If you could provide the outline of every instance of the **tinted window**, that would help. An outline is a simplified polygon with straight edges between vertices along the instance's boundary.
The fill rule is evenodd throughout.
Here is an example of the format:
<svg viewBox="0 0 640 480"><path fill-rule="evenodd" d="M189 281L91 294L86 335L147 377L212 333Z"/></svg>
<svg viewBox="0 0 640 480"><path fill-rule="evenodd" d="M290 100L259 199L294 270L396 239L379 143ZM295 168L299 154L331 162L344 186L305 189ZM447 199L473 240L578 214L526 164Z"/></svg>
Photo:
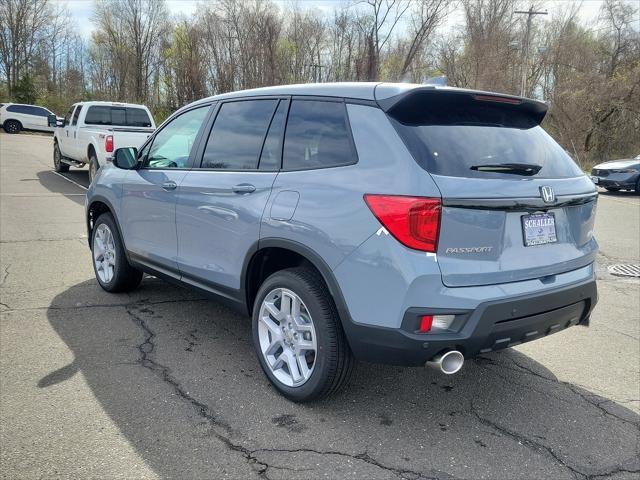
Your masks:
<svg viewBox="0 0 640 480"><path fill-rule="evenodd" d="M24 114L33 114L30 107L23 105L12 105L6 108L6 110L10 112Z"/></svg>
<svg viewBox="0 0 640 480"><path fill-rule="evenodd" d="M217 116L206 145L201 168L244 170L257 168L258 160L266 132L277 104L278 100L254 100L224 103Z"/></svg>
<svg viewBox="0 0 640 480"><path fill-rule="evenodd" d="M76 125L78 121L79 115L82 109L82 105L79 105L76 109L73 116L72 125Z"/></svg>
<svg viewBox="0 0 640 480"><path fill-rule="evenodd" d="M32 114L42 117L46 117L48 116L50 112L47 110L43 108L39 107L31 107L34 109L34 113Z"/></svg>
<svg viewBox="0 0 640 480"><path fill-rule="evenodd" d="M146 111L139 108L102 105L98 105L89 107L85 119L85 124L100 125L112 125L138 127L151 127L151 121Z"/></svg>
<svg viewBox="0 0 640 480"><path fill-rule="evenodd" d="M568 154L539 126L527 128L514 128L495 126L471 125L405 125L395 122L398 129L418 162L429 172L441 175L464 177L495 178L518 178L522 175L552 178L580 176L582 172ZM498 171L502 164L527 164L535 167L534 171L523 173L517 169Z"/></svg>
<svg viewBox="0 0 640 480"><path fill-rule="evenodd" d="M288 102L281 101L271 121L271 124L262 151L259 164L259 169L272 171L280 168L282 153L282 141L288 106Z"/></svg>
<svg viewBox="0 0 640 480"><path fill-rule="evenodd" d="M209 106L205 106L188 111L175 118L165 125L155 136L145 163L145 168L156 169L160 169L183 168L187 167L191 148L209 110Z"/></svg>
<svg viewBox="0 0 640 480"><path fill-rule="evenodd" d="M71 107L67 113L64 118L64 124L65 126L70 124L70 121L72 117L74 110L76 107L75 105Z"/></svg>
<svg viewBox="0 0 640 480"><path fill-rule="evenodd" d="M295 100L292 104L288 118L284 148L283 165L285 169L292 170L315 168L322 168L352 164L357 160L353 149L346 117L345 105L340 102L309 101Z"/></svg>

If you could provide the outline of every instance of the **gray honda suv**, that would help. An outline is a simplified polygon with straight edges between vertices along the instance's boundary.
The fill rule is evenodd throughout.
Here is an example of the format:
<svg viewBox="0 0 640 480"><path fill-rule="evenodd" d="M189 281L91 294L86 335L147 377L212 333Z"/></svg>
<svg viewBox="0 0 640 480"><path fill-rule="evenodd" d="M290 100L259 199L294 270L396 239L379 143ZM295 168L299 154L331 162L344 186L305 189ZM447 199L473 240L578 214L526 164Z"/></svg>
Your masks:
<svg viewBox="0 0 640 480"><path fill-rule="evenodd" d="M597 298L594 268L597 245L593 235L597 196L595 187L557 143L539 126L546 113L545 103L500 94L422 85L371 83L347 83L272 87L218 95L191 104L174 113L139 149L116 149L111 164L101 170L87 192L86 219L96 277L101 287L110 293L135 289L145 272L206 292L252 317L254 347L265 374L281 394L295 401L307 401L330 394L347 382L356 359L407 366L431 364L450 374L459 371L465 359L540 338L577 324L587 325Z"/></svg>

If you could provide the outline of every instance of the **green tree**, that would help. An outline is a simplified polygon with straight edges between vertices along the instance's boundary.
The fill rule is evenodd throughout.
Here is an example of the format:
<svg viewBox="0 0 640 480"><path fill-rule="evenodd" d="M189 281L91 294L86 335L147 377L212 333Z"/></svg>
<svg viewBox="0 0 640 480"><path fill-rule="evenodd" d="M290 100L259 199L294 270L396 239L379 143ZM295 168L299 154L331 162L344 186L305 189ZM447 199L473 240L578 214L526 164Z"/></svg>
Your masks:
<svg viewBox="0 0 640 480"><path fill-rule="evenodd" d="M29 74L25 74L25 75L21 77L14 90L14 97L17 103L33 104L37 101L37 92L33 80Z"/></svg>

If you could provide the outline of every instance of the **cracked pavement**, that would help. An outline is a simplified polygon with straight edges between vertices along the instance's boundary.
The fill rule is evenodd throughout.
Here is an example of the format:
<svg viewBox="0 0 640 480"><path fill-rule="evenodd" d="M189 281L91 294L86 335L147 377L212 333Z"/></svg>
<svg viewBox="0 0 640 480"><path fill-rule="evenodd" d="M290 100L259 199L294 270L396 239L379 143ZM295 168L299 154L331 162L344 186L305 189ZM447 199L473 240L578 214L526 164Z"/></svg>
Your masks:
<svg viewBox="0 0 640 480"><path fill-rule="evenodd" d="M459 374L448 378L433 370L359 364L347 390L322 402L297 406L278 395L263 376L251 345L249 321L217 303L148 276L134 293L113 295L103 292L95 282L84 228L82 188L51 172L51 136L0 135L0 478L263 478L472 479L480 478L637 479L640 472L640 281L609 276L605 267L614 263L640 263L640 197L624 194L600 195L596 232L603 251L598 258L600 300L589 328L575 327L547 338L467 362ZM86 171L72 169L67 178L86 185Z"/></svg>

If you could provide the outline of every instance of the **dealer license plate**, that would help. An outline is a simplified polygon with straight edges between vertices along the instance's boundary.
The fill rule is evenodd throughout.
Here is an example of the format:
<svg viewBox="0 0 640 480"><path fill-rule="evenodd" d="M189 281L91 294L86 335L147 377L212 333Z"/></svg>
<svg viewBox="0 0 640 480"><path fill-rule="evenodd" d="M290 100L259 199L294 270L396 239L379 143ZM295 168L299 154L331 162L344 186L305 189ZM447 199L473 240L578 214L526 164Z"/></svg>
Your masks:
<svg viewBox="0 0 640 480"><path fill-rule="evenodd" d="M556 228L555 223L555 217L553 213L542 213L521 216L522 220L524 243L525 247L540 245L557 242Z"/></svg>

